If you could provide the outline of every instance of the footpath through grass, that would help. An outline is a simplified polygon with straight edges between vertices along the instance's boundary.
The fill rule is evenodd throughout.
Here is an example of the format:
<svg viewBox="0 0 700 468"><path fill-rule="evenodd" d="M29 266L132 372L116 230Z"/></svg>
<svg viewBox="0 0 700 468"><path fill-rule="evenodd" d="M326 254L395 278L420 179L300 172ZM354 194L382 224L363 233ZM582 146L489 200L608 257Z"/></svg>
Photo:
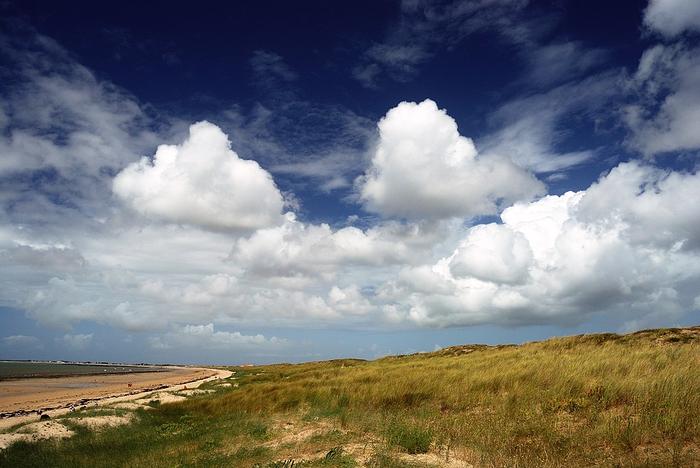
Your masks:
<svg viewBox="0 0 700 468"><path fill-rule="evenodd" d="M239 466L244 467L337 466L403 467L408 466L515 466L691 466L700 464L700 327L685 329L653 330L623 336L608 334L562 338L516 346L460 346L431 353L386 358L374 361L340 360L304 364L235 368L230 387L212 386L217 392L147 410L140 410L134 424L93 432L78 427L76 437L59 442L19 443L0 453L1 466Z"/></svg>

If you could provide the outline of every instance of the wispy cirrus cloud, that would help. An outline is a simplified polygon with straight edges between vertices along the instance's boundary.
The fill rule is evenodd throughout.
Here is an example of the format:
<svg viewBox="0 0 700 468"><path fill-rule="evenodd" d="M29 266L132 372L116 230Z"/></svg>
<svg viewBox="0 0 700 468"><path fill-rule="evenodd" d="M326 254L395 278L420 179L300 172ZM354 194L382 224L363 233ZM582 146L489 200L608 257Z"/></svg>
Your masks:
<svg viewBox="0 0 700 468"><path fill-rule="evenodd" d="M528 4L528 0L482 0L470 2L456 1L438 3L411 0L401 2L399 16L394 25L390 27L384 40L369 46L351 73L364 87L375 88L384 77L397 81L405 81L411 79L418 71L420 67L433 57L439 48L450 48L470 35L478 32L491 31L501 35L505 40L521 42L528 39L531 33L518 19L518 15Z"/></svg>
<svg viewBox="0 0 700 468"><path fill-rule="evenodd" d="M612 101L620 100L622 95L623 74L618 70L613 70L566 83L552 88L544 92L538 92L514 99L505 103L490 115L492 126L498 129L477 141L482 152L504 155L509 157L520 166L539 173L551 173L568 169L586 162L595 157L595 149L585 145L574 151L562 151L557 148L572 134L559 124L562 120L573 115L585 114L592 116L601 115L605 105ZM615 116L605 115L604 118L615 120Z"/></svg>
<svg viewBox="0 0 700 468"><path fill-rule="evenodd" d="M648 157L658 154L679 151L692 151L700 149L700 136L696 130L696 123L700 117L700 48L692 48L681 42L669 45L657 45L646 50L640 59L638 69L627 83L634 100L622 109L623 119L631 133L628 144Z"/></svg>
<svg viewBox="0 0 700 468"><path fill-rule="evenodd" d="M296 80L299 75L290 68L281 55L270 51L262 50L255 50L251 56L250 63L256 82L262 81L266 83L273 83L277 80L287 81L288 82Z"/></svg>

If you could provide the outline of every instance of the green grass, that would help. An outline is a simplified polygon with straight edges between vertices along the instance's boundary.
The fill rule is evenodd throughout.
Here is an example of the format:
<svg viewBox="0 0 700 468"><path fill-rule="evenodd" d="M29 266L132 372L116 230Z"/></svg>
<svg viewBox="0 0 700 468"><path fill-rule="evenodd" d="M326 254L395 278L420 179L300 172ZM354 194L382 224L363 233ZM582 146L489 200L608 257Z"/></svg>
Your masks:
<svg viewBox="0 0 700 468"><path fill-rule="evenodd" d="M254 462L267 459L269 451L257 445L265 439L266 427L259 417L239 412L229 413L220 417L201 411L190 411L178 405L163 405L156 410L138 411L138 416L133 424L96 431L90 431L79 425L69 425L78 432L76 436L58 443L51 441L42 441L35 444L17 443L0 454L0 465L17 467L56 466L94 466L155 467L194 465L200 466L219 466L239 461Z"/></svg>
<svg viewBox="0 0 700 468"><path fill-rule="evenodd" d="M409 457L428 452L446 458L461 458L476 466L686 466L700 463L700 328L652 330L623 336L609 334L569 337L516 346L461 346L430 353L386 358L373 361L345 360L239 368L233 368L239 388L216 388L218 392L140 412L134 424L97 433L82 430L74 437L60 443L16 444L0 454L1 466L268 466L293 459L295 466L361 466L349 446L369 446L365 464L372 467L425 466ZM272 443L286 433L279 424L292 420L297 428L326 428L302 440L278 445ZM324 454L339 446L341 450L336 460L325 459Z"/></svg>
<svg viewBox="0 0 700 468"><path fill-rule="evenodd" d="M390 423L387 428L386 433L386 437L388 442L399 447L407 453L413 454L428 453L433 439L432 431L430 429L406 423L405 421L397 420Z"/></svg>

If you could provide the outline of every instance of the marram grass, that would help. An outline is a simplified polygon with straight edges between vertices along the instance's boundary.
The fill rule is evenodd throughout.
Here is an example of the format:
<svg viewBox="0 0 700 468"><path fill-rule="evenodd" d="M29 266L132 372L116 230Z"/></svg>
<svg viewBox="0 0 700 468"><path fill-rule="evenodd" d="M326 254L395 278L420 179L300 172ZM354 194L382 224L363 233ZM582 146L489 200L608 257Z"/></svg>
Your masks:
<svg viewBox="0 0 700 468"><path fill-rule="evenodd" d="M626 335L602 334L561 338L515 346L461 346L430 353L385 358L373 361L345 360L238 368L231 381L239 386L218 387L215 393L141 412L132 425L95 432L79 429L75 437L59 442L16 444L0 454L1 466L310 466L435 466L459 461L478 466L700 466L700 328L652 330Z"/></svg>

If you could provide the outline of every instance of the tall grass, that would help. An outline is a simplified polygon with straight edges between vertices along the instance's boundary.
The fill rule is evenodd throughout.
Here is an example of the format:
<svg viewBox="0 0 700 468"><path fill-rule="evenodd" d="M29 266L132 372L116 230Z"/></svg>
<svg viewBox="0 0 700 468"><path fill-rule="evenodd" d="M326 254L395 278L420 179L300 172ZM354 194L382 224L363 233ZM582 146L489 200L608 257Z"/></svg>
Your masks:
<svg viewBox="0 0 700 468"><path fill-rule="evenodd" d="M252 452L275 434L265 426L274 420L328 421L348 434L351 442L371 442L382 449L371 460L371 466L393 466L397 463L390 453L421 453L430 451L450 456L466 457L475 466L584 466L597 464L625 466L682 466L700 463L700 328L680 330L655 330L623 336L608 334L562 338L516 346L492 347L455 347L432 353L387 358L374 361L340 360L302 364L235 368L238 388L147 411L136 425L99 434L84 434L60 444L45 443L31 449L17 444L0 455L0 464L9 465L28 455L29 463L52 460L57 464L90 466L88 455L119 465L109 454L121 453L129 466L171 466L179 463L214 464L239 456L240 467L275 461L275 448Z"/></svg>
<svg viewBox="0 0 700 468"><path fill-rule="evenodd" d="M385 435L387 440L410 452L395 434L386 435L388 426L418 427L434 436L434 445L466 449L478 464L495 465L626 464L653 462L665 465L679 460L700 460L700 329L686 330L658 330L623 336L608 334L556 339L514 347L480 348L466 353L459 347L436 353L381 359L373 362L339 361L262 367L246 370L249 374L240 390L216 399L195 402L219 413L242 407L257 414L300 411L341 416L346 426L359 432Z"/></svg>

